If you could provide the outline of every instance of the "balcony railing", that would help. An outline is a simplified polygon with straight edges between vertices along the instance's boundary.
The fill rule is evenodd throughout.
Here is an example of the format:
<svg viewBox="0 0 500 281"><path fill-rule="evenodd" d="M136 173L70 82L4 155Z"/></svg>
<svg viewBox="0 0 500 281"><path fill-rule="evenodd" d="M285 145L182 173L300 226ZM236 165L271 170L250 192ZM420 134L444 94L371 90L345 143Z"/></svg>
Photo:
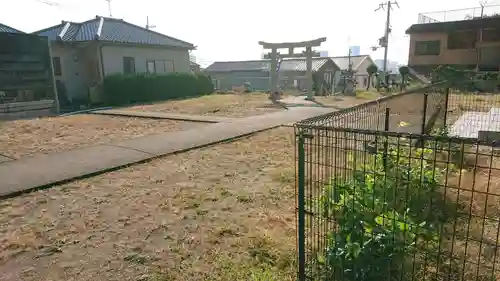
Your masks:
<svg viewBox="0 0 500 281"><path fill-rule="evenodd" d="M432 12L422 13L418 14L418 23L421 24L440 22L446 22L468 20L476 19L480 18L500 16L500 5L486 5L482 7L478 7L452 10Z"/></svg>

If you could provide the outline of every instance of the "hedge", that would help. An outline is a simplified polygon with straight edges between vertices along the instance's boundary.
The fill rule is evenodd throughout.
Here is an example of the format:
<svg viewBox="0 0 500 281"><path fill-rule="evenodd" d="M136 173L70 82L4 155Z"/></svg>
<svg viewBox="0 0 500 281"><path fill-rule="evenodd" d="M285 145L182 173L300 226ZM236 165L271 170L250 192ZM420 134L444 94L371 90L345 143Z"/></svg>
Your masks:
<svg viewBox="0 0 500 281"><path fill-rule="evenodd" d="M111 105L118 105L138 103L175 99L186 98L204 95L212 93L214 90L210 77L200 73L193 74L191 73L170 73L166 74L138 74L128 75L118 74L105 77L103 85L103 97L106 104Z"/></svg>

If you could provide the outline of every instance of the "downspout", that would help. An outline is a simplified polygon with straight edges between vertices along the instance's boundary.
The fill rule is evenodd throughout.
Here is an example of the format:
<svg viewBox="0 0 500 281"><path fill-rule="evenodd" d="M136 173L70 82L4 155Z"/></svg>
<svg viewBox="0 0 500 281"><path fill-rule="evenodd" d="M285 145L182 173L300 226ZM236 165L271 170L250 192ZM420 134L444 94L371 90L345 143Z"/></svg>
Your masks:
<svg viewBox="0 0 500 281"><path fill-rule="evenodd" d="M103 44L98 44L100 45L99 48L100 64L101 71L100 80L101 80L100 82L102 83L104 79L104 74L105 68L104 70L103 54L102 50L104 46Z"/></svg>

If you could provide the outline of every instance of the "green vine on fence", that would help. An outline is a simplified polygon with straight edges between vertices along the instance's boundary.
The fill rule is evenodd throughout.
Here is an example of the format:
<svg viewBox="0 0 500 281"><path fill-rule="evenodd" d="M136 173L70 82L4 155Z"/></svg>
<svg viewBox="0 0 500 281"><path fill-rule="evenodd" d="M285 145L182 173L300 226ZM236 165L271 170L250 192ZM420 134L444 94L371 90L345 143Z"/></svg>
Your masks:
<svg viewBox="0 0 500 281"><path fill-rule="evenodd" d="M325 186L321 196L310 206L320 210L320 214L325 223L334 221L334 230L327 234L327 247L318 250L318 255L313 267L319 268L317 280L348 280L365 281L388 280L390 276L398 280L404 273L405 269L401 267L403 261L420 253L424 246L428 251L437 244L438 237L437 226L443 215L435 209L439 196L436 195L443 172L433 165L431 158L435 153L429 149L402 148L400 144L398 147L389 146L386 155L373 155L368 164L356 165L351 161L350 166L356 166L353 179L341 182L333 177L332 183Z"/></svg>

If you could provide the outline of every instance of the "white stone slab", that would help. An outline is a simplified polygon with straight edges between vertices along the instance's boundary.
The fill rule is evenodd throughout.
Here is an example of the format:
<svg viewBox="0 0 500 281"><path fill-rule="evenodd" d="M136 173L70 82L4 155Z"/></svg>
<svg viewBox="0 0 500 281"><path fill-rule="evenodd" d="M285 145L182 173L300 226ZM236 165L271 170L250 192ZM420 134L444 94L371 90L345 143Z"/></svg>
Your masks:
<svg viewBox="0 0 500 281"><path fill-rule="evenodd" d="M477 112L466 112L454 123L449 132L451 136L456 136L468 138L478 138L478 132L481 130L487 130L489 123L490 117L489 113Z"/></svg>

